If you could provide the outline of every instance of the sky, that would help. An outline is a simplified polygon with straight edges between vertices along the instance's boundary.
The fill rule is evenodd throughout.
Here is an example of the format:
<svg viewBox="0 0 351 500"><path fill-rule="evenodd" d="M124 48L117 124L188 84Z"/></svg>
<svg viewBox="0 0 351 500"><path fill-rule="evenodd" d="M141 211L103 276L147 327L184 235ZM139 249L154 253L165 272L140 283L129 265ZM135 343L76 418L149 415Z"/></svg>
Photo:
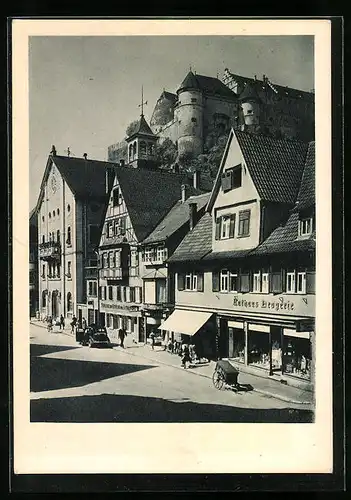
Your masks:
<svg viewBox="0 0 351 500"><path fill-rule="evenodd" d="M48 156L54 144L59 155L66 155L68 146L72 155L80 157L86 152L89 158L107 160L107 147L125 138L125 131L129 123L140 116L141 86L144 90L144 98L148 103L144 108L145 118L149 121L157 99L164 89L174 93L191 67L196 73L221 78L226 67L232 72L244 76L262 78L263 73L274 83L308 91L314 88L313 36L290 36L79 36L32 36L29 42L29 115L30 209L35 206Z"/></svg>

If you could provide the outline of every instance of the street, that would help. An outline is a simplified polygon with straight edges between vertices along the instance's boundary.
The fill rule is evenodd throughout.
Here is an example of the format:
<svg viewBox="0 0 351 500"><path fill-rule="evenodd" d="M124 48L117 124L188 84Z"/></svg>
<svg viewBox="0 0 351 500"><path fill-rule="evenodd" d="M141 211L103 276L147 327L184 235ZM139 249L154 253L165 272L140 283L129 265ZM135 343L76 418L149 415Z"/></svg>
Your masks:
<svg viewBox="0 0 351 500"><path fill-rule="evenodd" d="M42 327L30 325L30 346L31 422L159 422L256 422L260 423L275 422L312 422L312 411L302 406L267 397L252 391L236 393L230 390L219 391L214 388L211 379L193 373L197 370L185 370L150 360L138 354L138 347L103 349L93 349L82 347L69 335L57 332L49 333Z"/></svg>

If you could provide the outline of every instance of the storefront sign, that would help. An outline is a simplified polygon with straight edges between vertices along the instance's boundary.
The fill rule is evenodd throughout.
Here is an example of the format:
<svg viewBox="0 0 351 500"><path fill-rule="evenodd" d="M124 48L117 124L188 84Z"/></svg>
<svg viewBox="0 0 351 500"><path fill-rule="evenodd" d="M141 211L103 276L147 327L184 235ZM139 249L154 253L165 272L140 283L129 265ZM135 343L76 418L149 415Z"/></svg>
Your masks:
<svg viewBox="0 0 351 500"><path fill-rule="evenodd" d="M129 311L130 312L138 312L139 310L138 306L132 306L120 305L116 306L116 304L107 303L105 302L101 302L101 308L108 309L113 309L113 310L117 315L119 311L124 313Z"/></svg>
<svg viewBox="0 0 351 500"><path fill-rule="evenodd" d="M277 312L286 311L294 311L295 307L294 301L285 299L284 297L280 297L277 299L268 299L250 300L250 299L234 297L233 302L234 307L242 308L247 309L261 309L279 311Z"/></svg>

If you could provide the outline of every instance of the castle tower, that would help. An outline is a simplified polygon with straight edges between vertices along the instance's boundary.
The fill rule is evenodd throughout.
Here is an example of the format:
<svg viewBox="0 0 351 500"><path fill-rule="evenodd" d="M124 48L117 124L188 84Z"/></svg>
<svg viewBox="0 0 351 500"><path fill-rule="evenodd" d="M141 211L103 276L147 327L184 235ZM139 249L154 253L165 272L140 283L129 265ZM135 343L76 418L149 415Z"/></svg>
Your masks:
<svg viewBox="0 0 351 500"><path fill-rule="evenodd" d="M245 87L243 91L239 97L239 101L242 109L244 121L244 128L250 130L255 130L260 124L260 108L261 100L253 84L248 83Z"/></svg>
<svg viewBox="0 0 351 500"><path fill-rule="evenodd" d="M139 122L130 136L126 138L128 153L128 165L133 168L156 168L155 155L155 148L157 140L157 136L152 131L146 121L143 114L141 114Z"/></svg>
<svg viewBox="0 0 351 500"><path fill-rule="evenodd" d="M187 75L177 91L178 101L175 110L175 117L178 123L178 153L191 152L195 155L201 154L203 150L203 94L196 77L191 70Z"/></svg>

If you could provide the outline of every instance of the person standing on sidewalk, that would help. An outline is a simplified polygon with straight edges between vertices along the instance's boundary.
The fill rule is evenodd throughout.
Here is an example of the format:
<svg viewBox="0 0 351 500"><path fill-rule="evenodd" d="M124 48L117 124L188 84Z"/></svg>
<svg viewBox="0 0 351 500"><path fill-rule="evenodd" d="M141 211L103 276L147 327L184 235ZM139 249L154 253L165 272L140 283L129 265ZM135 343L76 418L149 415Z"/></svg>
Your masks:
<svg viewBox="0 0 351 500"><path fill-rule="evenodd" d="M60 331L61 329L64 330L65 326L65 321L63 316L61 313L60 320Z"/></svg>
<svg viewBox="0 0 351 500"><path fill-rule="evenodd" d="M118 336L120 341L120 345L123 349L124 347L124 340L127 334L125 330L122 328L120 330L119 328Z"/></svg>
<svg viewBox="0 0 351 500"><path fill-rule="evenodd" d="M150 335L151 343L152 350L154 350L155 342L155 335L154 331L151 331Z"/></svg>
<svg viewBox="0 0 351 500"><path fill-rule="evenodd" d="M74 316L73 316L71 324L71 333L74 333L74 330L77 323L77 318Z"/></svg>
<svg viewBox="0 0 351 500"><path fill-rule="evenodd" d="M187 361L190 365L191 361L190 355L189 351L189 347L188 344L184 343L182 346L181 361L181 363L184 369L188 368L187 367Z"/></svg>
<svg viewBox="0 0 351 500"><path fill-rule="evenodd" d="M85 318L83 316L82 323L82 328L84 331L87 327L87 323Z"/></svg>

